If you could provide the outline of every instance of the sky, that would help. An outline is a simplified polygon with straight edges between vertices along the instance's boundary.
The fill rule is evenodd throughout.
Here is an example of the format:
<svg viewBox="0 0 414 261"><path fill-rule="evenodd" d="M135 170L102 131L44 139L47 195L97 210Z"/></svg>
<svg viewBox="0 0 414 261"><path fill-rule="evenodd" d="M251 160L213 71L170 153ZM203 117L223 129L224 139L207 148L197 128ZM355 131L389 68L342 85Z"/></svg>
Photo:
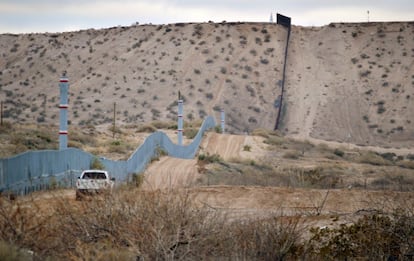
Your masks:
<svg viewBox="0 0 414 261"><path fill-rule="evenodd" d="M164 24L182 22L220 22L224 21L231 22L270 22L271 12L275 21L275 14L280 13L292 18L292 24L304 26L319 26L326 25L332 22L359 22L392 21L414 21L414 0L349 0L345 1L335 0L209 0L202 1L198 0L0 0L0 33L36 33L74 31L92 28L98 29L116 26L128 26L136 23L143 24Z"/></svg>

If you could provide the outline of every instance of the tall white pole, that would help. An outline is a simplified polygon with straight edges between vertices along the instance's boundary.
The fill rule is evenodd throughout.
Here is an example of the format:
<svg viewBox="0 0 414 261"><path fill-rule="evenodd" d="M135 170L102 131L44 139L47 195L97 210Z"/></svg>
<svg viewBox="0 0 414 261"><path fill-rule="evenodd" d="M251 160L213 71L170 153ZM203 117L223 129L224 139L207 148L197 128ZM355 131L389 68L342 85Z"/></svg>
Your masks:
<svg viewBox="0 0 414 261"><path fill-rule="evenodd" d="M178 109L178 130L177 128L178 136L178 145L183 145L183 101L181 98L181 96L179 92Z"/></svg>
<svg viewBox="0 0 414 261"><path fill-rule="evenodd" d="M60 116L59 137L59 149L62 150L67 148L68 140L68 122L67 118L68 102L68 95L69 81L65 73L64 73L60 79L59 88L60 86L60 102L59 106L60 112Z"/></svg>
<svg viewBox="0 0 414 261"><path fill-rule="evenodd" d="M224 109L221 109L221 128L223 135L225 132L225 114Z"/></svg>

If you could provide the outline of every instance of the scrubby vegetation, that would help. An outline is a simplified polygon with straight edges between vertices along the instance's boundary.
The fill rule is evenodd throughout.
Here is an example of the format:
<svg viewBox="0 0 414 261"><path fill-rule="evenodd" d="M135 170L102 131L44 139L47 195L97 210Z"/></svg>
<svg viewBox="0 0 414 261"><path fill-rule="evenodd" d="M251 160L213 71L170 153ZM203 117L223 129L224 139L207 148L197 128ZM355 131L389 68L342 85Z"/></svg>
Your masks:
<svg viewBox="0 0 414 261"><path fill-rule="evenodd" d="M200 185L245 185L324 189L341 189L346 188L378 190L413 191L414 178L411 173L414 161L410 155L398 156L393 152L379 153L366 150L343 148L331 148L322 144L317 146L307 141L300 141L287 138L276 132L257 129L252 133L265 138L263 141L267 146L268 153L256 160L246 159L236 159L225 161L216 154L200 154L198 160L202 174L198 181Z"/></svg>
<svg viewBox="0 0 414 261"><path fill-rule="evenodd" d="M134 260L138 259L167 260L221 259L288 260L307 259L305 260L370 259L382 260L392 258L399 260L410 257L414 252L414 219L412 215L413 205L408 202L394 202L392 198L386 201L395 206L388 210L378 207L371 209L369 213L361 216L352 224L329 228L313 227L301 214L286 216L276 214L263 218L235 219L220 210L198 205L192 200L191 191L178 190L169 192L145 192L133 187L124 187L115 193L86 201L74 201L62 196L61 191L56 191L49 203L44 204L35 196L13 201L0 197L0 255L9 260L21 260L26 257L36 260L56 259L65 260Z"/></svg>

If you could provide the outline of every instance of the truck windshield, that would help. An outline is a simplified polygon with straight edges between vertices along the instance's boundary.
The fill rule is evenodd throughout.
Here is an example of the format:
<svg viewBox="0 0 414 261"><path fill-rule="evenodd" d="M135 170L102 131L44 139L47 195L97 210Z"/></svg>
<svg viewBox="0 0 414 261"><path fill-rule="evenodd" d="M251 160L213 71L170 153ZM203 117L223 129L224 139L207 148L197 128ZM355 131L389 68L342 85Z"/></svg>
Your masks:
<svg viewBox="0 0 414 261"><path fill-rule="evenodd" d="M83 179L106 179L106 177L105 173L99 172L88 172L84 174Z"/></svg>

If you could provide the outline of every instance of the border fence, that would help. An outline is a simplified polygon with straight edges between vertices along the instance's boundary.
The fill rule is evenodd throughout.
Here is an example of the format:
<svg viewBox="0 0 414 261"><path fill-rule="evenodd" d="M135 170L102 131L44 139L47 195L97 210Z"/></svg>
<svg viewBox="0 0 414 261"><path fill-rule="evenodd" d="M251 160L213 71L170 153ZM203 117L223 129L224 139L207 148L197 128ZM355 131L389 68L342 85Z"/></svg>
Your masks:
<svg viewBox="0 0 414 261"><path fill-rule="evenodd" d="M278 104L277 104L279 108L275 125L274 130L278 130L282 115L283 105L283 99L285 87L286 75L286 70L288 54L289 43L291 31L291 18L280 14L277 14L277 24L279 24L287 28L287 37L285 49L284 60L283 69L283 73L281 85L281 93L280 97L277 101Z"/></svg>
<svg viewBox="0 0 414 261"><path fill-rule="evenodd" d="M74 187L77 178L83 170L89 169L92 162L97 157L89 153L75 148L68 148L63 150L53 150L31 151L20 154L10 158L0 159L0 192L7 191L20 195L24 195L39 190L47 189L55 187ZM127 160L122 160L116 161L103 158L98 158L105 167L117 181L125 182L130 179L132 174L138 174L144 171L145 168L152 158L156 156L162 150L172 157L190 159L195 157L205 131L215 126L215 121L213 117L209 116L203 122L197 134L190 145L180 146L173 143L165 133L158 131L147 137L144 141Z"/></svg>

